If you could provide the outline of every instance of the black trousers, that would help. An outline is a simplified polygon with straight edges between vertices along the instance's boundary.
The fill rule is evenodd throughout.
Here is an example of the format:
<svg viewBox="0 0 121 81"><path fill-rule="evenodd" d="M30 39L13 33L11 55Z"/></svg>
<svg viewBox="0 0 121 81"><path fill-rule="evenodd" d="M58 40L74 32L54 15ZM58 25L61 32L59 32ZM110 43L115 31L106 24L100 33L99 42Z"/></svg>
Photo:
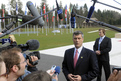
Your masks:
<svg viewBox="0 0 121 81"><path fill-rule="evenodd" d="M111 71L110 70L110 66L109 61L98 61L99 71L100 71L98 77L97 76L97 81L101 81L102 70L102 66L104 68L105 76L106 80L104 81L107 81L110 75Z"/></svg>

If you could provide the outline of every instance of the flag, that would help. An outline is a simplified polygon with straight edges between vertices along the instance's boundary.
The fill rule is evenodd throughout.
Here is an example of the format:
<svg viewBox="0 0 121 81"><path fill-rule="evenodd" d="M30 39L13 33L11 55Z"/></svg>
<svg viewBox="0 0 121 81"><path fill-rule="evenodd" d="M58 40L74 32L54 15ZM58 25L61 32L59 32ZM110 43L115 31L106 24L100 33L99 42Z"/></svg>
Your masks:
<svg viewBox="0 0 121 81"><path fill-rule="evenodd" d="M1 18L1 14L0 13L0 18ZM1 19L0 20L1 23Z"/></svg>
<svg viewBox="0 0 121 81"><path fill-rule="evenodd" d="M2 17L5 17L5 11L6 10L2 9ZM4 22L4 18L2 21Z"/></svg>
<svg viewBox="0 0 121 81"><path fill-rule="evenodd" d="M52 22L53 22L55 15L55 11L53 11L53 13ZM53 4L53 8L54 10L54 6Z"/></svg>
<svg viewBox="0 0 121 81"><path fill-rule="evenodd" d="M71 11L69 6L69 21L71 17Z"/></svg>
<svg viewBox="0 0 121 81"><path fill-rule="evenodd" d="M27 15L27 6L25 6L25 15Z"/></svg>
<svg viewBox="0 0 121 81"><path fill-rule="evenodd" d="M65 19L67 22L67 4L65 7Z"/></svg>
<svg viewBox="0 0 121 81"><path fill-rule="evenodd" d="M11 11L10 13L11 9L9 4L8 14L11 15Z"/></svg>
<svg viewBox="0 0 121 81"><path fill-rule="evenodd" d="M47 15L47 23L48 21L48 13Z"/></svg>
<svg viewBox="0 0 121 81"><path fill-rule="evenodd" d="M18 10L17 1L16 4L16 14L18 14Z"/></svg>
<svg viewBox="0 0 121 81"><path fill-rule="evenodd" d="M69 6L69 16L71 13L70 7Z"/></svg>
<svg viewBox="0 0 121 81"><path fill-rule="evenodd" d="M46 13L45 6L45 2L43 8L44 14ZM44 19L45 17L46 19L46 15L44 15Z"/></svg>

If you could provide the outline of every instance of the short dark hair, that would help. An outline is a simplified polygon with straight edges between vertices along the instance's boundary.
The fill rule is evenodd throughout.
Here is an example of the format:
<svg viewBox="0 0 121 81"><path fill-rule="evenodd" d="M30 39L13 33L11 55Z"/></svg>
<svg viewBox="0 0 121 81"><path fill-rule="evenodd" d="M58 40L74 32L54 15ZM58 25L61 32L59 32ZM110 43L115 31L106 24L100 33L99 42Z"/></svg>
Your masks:
<svg viewBox="0 0 121 81"><path fill-rule="evenodd" d="M19 64L21 60L19 54L18 56L18 52L21 52L21 49L16 47L10 49L6 49L1 52L1 56L2 56L4 61L6 65L6 69L8 69L9 74L11 72L11 68L15 65ZM20 69L20 66L17 67Z"/></svg>
<svg viewBox="0 0 121 81"><path fill-rule="evenodd" d="M52 81L52 77L45 71L39 70L41 71L37 71L33 72L25 77L22 81Z"/></svg>
<svg viewBox="0 0 121 81"><path fill-rule="evenodd" d="M81 34L83 39L84 37L84 36L83 32L80 31L76 31L72 34L74 35L72 36Z"/></svg>

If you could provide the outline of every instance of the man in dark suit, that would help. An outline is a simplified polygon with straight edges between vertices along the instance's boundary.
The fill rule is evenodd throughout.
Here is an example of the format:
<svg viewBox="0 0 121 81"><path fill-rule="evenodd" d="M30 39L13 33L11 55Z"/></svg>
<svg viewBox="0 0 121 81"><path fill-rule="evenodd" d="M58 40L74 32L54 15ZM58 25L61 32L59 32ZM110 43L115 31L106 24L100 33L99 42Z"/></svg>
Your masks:
<svg viewBox="0 0 121 81"><path fill-rule="evenodd" d="M109 79L110 73L110 68L109 57L109 53L111 50L111 46L112 48L111 43L111 39L105 36L105 30L103 29L99 29L99 34L100 38L97 38L93 47L93 49L95 52L97 56L99 69L100 72L98 78L97 76L97 81L101 81L102 70L102 66L103 66L105 73L106 81L107 81L108 77Z"/></svg>
<svg viewBox="0 0 121 81"><path fill-rule="evenodd" d="M72 48L65 51L64 59L62 65L62 69L65 76L67 80L68 81L90 81L95 78L98 74L99 71L98 66L98 62L96 56L96 54L92 51L84 47L83 47L82 43L83 44L84 37L82 32L80 31L75 31L73 34L73 42L75 46L75 48Z"/></svg>

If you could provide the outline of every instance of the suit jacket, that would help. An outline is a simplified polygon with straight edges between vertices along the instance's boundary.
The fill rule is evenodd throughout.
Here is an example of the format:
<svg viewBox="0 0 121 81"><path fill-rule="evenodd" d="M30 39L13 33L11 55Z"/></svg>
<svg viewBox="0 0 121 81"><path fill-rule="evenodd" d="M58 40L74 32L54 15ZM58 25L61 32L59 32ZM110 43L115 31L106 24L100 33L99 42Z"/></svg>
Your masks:
<svg viewBox="0 0 121 81"><path fill-rule="evenodd" d="M98 60L103 61L109 61L109 53L111 50L112 45L111 44L111 39L105 36L105 37L100 44L100 47L101 55L97 55ZM99 39L101 38L97 38L93 47L94 52L95 51L98 50Z"/></svg>
<svg viewBox="0 0 121 81"><path fill-rule="evenodd" d="M76 75L80 75L82 79L82 81L90 81L97 76L99 71L98 64L96 56L96 54L92 51L88 49L83 47L79 57L75 68L74 67L74 57L73 59L74 53L74 48L69 49L65 51L64 59L62 65L62 70L67 80L68 81L69 81L68 77L68 73L69 75L70 73Z"/></svg>

